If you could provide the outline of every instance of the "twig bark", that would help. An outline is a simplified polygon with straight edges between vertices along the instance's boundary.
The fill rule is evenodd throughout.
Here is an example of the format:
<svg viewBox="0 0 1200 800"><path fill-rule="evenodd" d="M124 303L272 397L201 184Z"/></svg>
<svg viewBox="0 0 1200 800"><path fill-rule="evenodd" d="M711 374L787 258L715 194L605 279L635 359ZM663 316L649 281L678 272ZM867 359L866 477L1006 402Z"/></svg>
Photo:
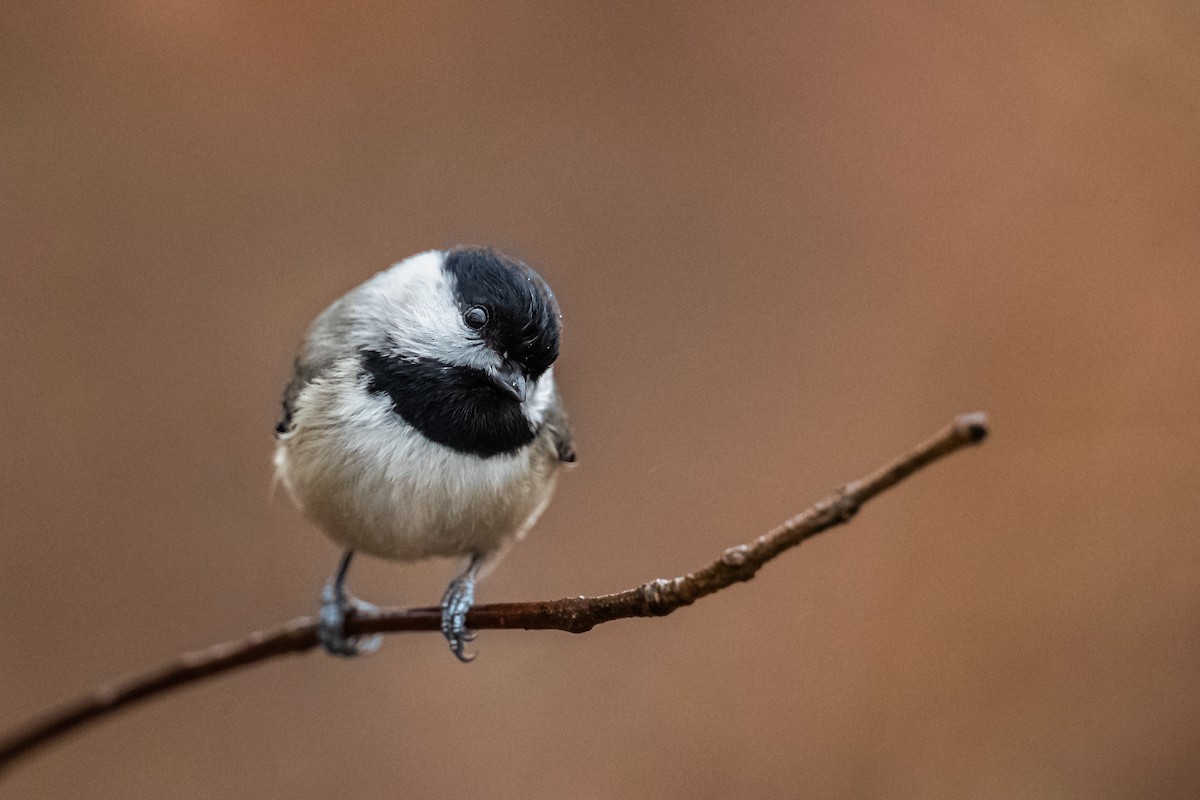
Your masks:
<svg viewBox="0 0 1200 800"><path fill-rule="evenodd" d="M765 563L816 534L850 520L863 504L926 466L966 446L982 441L988 432L986 415L976 413L959 416L953 423L905 455L864 478L849 484L752 542L727 549L717 560L699 570L671 579L658 579L620 593L545 601L481 605L471 609L466 620L472 629L552 629L581 634L602 623L622 618L663 616L738 582L749 581ZM85 724L172 689L280 655L302 653L317 647L316 619L301 616L278 627L187 654L144 674L98 687L70 703L35 718L0 739L0 771L10 766L18 759ZM347 620L347 633L440 631L439 608L386 609Z"/></svg>

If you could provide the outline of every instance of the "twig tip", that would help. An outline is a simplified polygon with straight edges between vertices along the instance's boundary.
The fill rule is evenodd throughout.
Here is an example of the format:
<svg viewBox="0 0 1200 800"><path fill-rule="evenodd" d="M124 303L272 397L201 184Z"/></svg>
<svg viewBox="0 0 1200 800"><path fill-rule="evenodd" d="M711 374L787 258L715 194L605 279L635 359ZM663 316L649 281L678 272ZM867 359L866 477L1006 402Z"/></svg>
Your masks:
<svg viewBox="0 0 1200 800"><path fill-rule="evenodd" d="M956 427L963 430L971 443L978 443L984 440L989 432L989 421L986 412L975 412L961 415L956 419Z"/></svg>

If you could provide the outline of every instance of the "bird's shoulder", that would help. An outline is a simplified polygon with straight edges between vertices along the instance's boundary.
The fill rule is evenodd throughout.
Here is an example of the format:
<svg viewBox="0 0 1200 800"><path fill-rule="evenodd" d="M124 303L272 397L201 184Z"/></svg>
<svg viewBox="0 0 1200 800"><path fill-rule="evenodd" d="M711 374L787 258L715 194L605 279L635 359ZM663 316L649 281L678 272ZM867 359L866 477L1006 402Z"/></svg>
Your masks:
<svg viewBox="0 0 1200 800"><path fill-rule="evenodd" d="M284 435L291 430L298 400L304 389L315 380L330 372L347 353L357 352L353 343L352 328L354 321L347 312L353 301L353 296L361 287L333 303L314 320L295 358L292 376L283 391L281 419L275 428L277 435Z"/></svg>
<svg viewBox="0 0 1200 800"><path fill-rule="evenodd" d="M572 428L569 417L565 410L556 390L554 400L546 410L543 425L554 447L559 461L566 463L575 463L577 456Z"/></svg>

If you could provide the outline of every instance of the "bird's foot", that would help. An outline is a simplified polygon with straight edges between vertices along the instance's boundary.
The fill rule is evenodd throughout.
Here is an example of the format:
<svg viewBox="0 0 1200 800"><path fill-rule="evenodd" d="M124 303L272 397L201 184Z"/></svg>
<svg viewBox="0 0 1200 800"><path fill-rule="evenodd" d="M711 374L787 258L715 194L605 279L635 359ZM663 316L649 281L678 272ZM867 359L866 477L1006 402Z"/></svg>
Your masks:
<svg viewBox="0 0 1200 800"><path fill-rule="evenodd" d="M378 634L367 636L346 636L345 631L345 623L348 616L363 613L372 613L378 611L377 607L353 597L340 590L333 582L324 587L322 594L317 633L319 643L329 654L346 658L375 653L379 648L383 638Z"/></svg>
<svg viewBox="0 0 1200 800"><path fill-rule="evenodd" d="M466 627L466 616L474 601L475 576L472 569L452 580L443 596L441 604L441 630L456 658L465 663L472 661L475 657L474 653L465 652L466 644L474 640L476 634Z"/></svg>

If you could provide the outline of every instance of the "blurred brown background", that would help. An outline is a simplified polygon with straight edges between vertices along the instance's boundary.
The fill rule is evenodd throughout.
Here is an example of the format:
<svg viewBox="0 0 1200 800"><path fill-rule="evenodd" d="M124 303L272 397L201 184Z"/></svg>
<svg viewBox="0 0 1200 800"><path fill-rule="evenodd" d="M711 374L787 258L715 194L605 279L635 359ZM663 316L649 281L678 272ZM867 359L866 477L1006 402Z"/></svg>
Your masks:
<svg viewBox="0 0 1200 800"><path fill-rule="evenodd" d="M485 631L473 666L457 665L438 636L389 637L381 654L352 664L316 655L275 661L149 704L64 742L6 777L0 795L25 798L756 797L1195 797L1200 790L1200 443L1197 308L1200 286L1200 10L1185 2L1016 4L962 11L950 4L498 4L6 3L0 16L0 512L0 714L4 727L98 682L311 610L337 552L268 487L278 397L305 326L334 297L388 264L420 250L462 242L497 244L534 263L558 290L568 324L559 377L577 422L581 460L536 531L481 588L481 602L609 591L698 566L902 451L964 410L989 410L995 437L873 503L854 523L776 561L755 579L664 620L617 622L585 635ZM407 567L363 561L353 578L358 593L383 604L435 602L452 564Z"/></svg>

